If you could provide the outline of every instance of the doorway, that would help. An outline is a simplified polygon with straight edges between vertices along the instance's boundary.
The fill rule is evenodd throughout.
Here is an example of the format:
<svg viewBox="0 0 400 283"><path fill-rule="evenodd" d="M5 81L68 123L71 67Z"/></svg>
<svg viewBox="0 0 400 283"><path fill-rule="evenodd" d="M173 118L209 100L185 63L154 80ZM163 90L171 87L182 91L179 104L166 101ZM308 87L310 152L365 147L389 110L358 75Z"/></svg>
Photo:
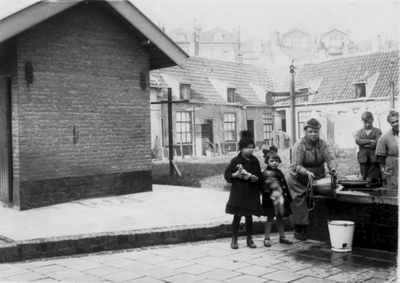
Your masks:
<svg viewBox="0 0 400 283"><path fill-rule="evenodd" d="M255 137L254 132L254 120L247 120L247 131L248 131L253 135L251 136Z"/></svg>
<svg viewBox="0 0 400 283"><path fill-rule="evenodd" d="M12 195L12 158L11 135L11 77L1 77L0 80L0 200L6 202L13 202Z"/></svg>
<svg viewBox="0 0 400 283"><path fill-rule="evenodd" d="M204 123L202 124L201 125L201 140L202 146L201 151L201 155L207 155L206 151L210 151L214 149L213 130L213 119L204 119Z"/></svg>

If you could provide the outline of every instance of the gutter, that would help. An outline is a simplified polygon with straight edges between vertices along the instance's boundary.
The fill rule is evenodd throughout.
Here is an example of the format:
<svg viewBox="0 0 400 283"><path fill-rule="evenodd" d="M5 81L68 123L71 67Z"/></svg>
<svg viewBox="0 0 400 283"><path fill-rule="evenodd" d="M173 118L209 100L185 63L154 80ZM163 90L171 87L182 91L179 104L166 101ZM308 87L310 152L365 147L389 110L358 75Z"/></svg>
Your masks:
<svg viewBox="0 0 400 283"><path fill-rule="evenodd" d="M245 105L234 103L214 103L204 102L200 102L189 100L182 100L182 102L185 102L191 104L201 104L212 105L225 106L240 107L244 109L248 107L259 108L272 108L275 106L269 105ZM163 99L162 98L161 102L167 102L167 100Z"/></svg>
<svg viewBox="0 0 400 283"><path fill-rule="evenodd" d="M381 98L370 98L356 99L352 99L336 101L319 102L311 103L296 103L296 107L299 106L309 106L325 104L340 104L350 102L358 102L377 101L383 101L390 100L389 98L385 97ZM289 105L283 105L279 106L271 106L274 108L288 108L291 106ZM396 95L395 100L398 100L398 98Z"/></svg>

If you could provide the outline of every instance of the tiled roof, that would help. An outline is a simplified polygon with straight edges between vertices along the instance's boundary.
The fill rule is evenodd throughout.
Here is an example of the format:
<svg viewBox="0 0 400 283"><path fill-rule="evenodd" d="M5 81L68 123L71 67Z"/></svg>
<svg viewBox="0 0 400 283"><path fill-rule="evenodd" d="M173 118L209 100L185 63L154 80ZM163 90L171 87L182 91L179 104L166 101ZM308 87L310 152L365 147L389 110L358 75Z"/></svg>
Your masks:
<svg viewBox="0 0 400 283"><path fill-rule="evenodd" d="M395 97L399 92L398 86L399 68L399 49L394 50L384 51L370 53L363 53L347 56L343 56L318 63L312 63L306 64L296 73L295 80L296 90L300 85L307 86L319 79L321 80L318 91L311 102L323 102L355 99L355 88L354 84L358 82L364 82L375 76L376 81L370 94L366 96L376 98L389 96L390 90L390 81L394 81L395 89ZM290 76L289 71L285 74L277 70L271 70L271 74L278 74L272 77L275 92L286 91L290 90ZM286 105L290 102L286 101L278 105Z"/></svg>
<svg viewBox="0 0 400 283"><path fill-rule="evenodd" d="M191 84L191 101L203 102L207 102L215 104L222 103L227 103L218 93L211 80L217 81L225 83L227 87L236 87L236 93L237 103L251 105L261 105L266 103L255 92L251 84L258 86L266 90L272 89L272 84L266 69L246 64L209 59L198 57L190 57L187 61L187 65L185 69L174 67L160 69L151 71L152 80L156 79L162 84L166 83L162 76L165 75L172 78L180 83L185 82Z"/></svg>

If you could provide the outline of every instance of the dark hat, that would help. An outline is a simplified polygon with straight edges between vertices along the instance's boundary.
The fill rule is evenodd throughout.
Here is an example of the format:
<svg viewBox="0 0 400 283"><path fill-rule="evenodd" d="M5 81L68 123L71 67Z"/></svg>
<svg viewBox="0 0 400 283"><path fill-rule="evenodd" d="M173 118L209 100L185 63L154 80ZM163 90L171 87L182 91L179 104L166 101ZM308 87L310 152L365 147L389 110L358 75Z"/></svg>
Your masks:
<svg viewBox="0 0 400 283"><path fill-rule="evenodd" d="M373 121L373 114L371 112L367 111L366 111L362 113L361 118L363 121L367 121L372 119Z"/></svg>
<svg viewBox="0 0 400 283"><path fill-rule="evenodd" d="M314 118L311 118L311 119L307 121L304 125L303 129L306 130L306 128L310 127L311 128L320 130L319 129L321 128L321 124Z"/></svg>

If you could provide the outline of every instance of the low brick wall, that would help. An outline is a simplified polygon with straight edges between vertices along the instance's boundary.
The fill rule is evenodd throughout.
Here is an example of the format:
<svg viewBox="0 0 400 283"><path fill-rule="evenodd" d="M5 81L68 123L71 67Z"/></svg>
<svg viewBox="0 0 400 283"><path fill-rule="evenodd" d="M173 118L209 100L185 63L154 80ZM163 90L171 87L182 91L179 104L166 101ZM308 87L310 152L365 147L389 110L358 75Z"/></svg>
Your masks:
<svg viewBox="0 0 400 283"><path fill-rule="evenodd" d="M100 174L89 176L74 177L22 182L20 184L21 195L20 200L20 210L24 210L62 203L69 202L74 200L97 197L128 194L148 191L152 191L152 182L151 171L136 171L134 172L129 172L109 174Z"/></svg>
<svg viewBox="0 0 400 283"><path fill-rule="evenodd" d="M308 235L310 239L321 241L330 242L328 226L327 220L343 220L355 222L355 227L353 241L353 247L357 247L397 252L398 244L398 205L388 204L383 203L376 198L368 202L364 200L360 202L360 198L353 196L353 202L349 196L345 202L339 199L319 196L315 198L315 207L310 214L310 224L308 230Z"/></svg>

